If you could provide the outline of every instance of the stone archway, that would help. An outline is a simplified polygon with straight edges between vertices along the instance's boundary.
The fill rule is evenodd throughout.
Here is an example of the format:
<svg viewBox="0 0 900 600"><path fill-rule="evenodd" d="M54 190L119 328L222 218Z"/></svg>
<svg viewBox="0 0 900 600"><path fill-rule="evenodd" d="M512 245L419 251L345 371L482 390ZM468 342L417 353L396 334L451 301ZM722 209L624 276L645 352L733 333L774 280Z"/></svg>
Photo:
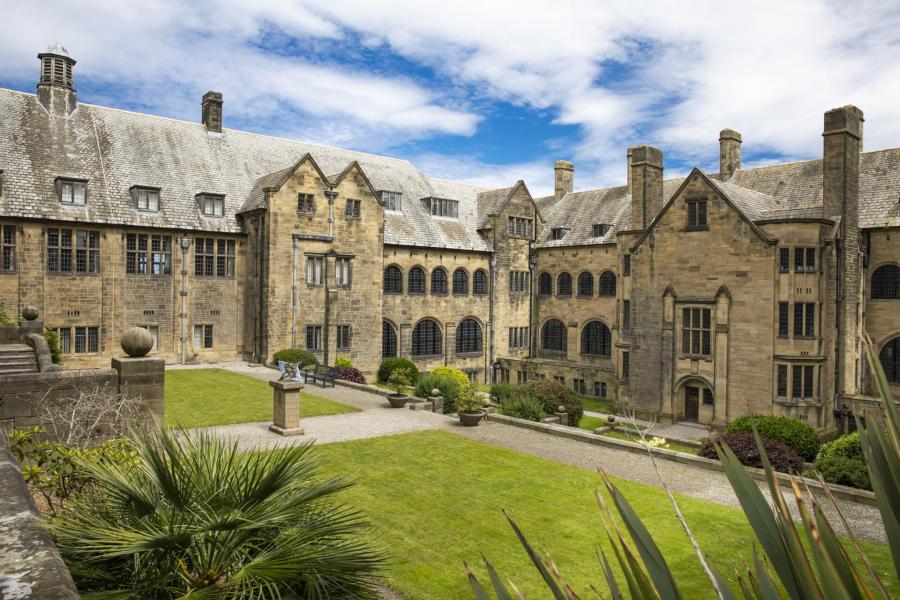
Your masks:
<svg viewBox="0 0 900 600"><path fill-rule="evenodd" d="M713 422L714 417L715 399L712 385L704 378L694 375L685 377L678 382L675 388L675 420L693 422L701 424L709 424Z"/></svg>

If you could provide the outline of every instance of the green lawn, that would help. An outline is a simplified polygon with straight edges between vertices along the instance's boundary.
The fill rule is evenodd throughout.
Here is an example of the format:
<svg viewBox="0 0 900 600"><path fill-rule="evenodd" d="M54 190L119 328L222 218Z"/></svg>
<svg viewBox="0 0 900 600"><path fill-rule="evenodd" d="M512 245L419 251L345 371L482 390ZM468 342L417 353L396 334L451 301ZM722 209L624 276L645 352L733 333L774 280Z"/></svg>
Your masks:
<svg viewBox="0 0 900 600"><path fill-rule="evenodd" d="M592 431L599 427L606 426L607 422L606 419L602 419L598 417L584 415L579 423L579 427L586 430Z"/></svg>
<svg viewBox="0 0 900 600"><path fill-rule="evenodd" d="M593 397L583 396L579 396L585 410L607 414L611 412L612 408L611 402L609 400L605 400Z"/></svg>
<svg viewBox="0 0 900 600"><path fill-rule="evenodd" d="M668 449L675 451L696 455L698 448L684 444L667 440L668 445ZM609 431L602 434L607 437L623 440L638 442L641 440L638 435L630 434L620 431ZM652 440L653 435L651 434L647 438Z"/></svg>
<svg viewBox="0 0 900 600"><path fill-rule="evenodd" d="M273 389L267 382L245 375L221 369L171 369L166 371L165 386L165 419L168 426L195 427L271 420L273 415ZM301 417L306 417L353 412L358 409L301 391L300 402Z"/></svg>
<svg viewBox="0 0 900 600"><path fill-rule="evenodd" d="M509 575L529 599L549 597L499 509L509 509L536 549L550 551L556 564L581 597L593 597L588 585L604 585L596 553L598 545L609 547L602 534L594 492L602 486L598 474L477 442L445 432L430 431L320 446L328 470L355 478L357 485L342 494L345 501L366 512L377 527L390 552L389 583L411 600L473 598L463 573L463 560L474 566L486 583L479 556L484 552L504 578ZM672 514L671 507L662 490L624 481L617 483L653 535L676 574L684 598L713 598L685 535ZM754 539L742 511L679 495L678 502L704 550L724 575L731 576L739 564L750 564ZM894 576L889 553L884 546L863 543L871 559L890 586L891 597L900 597L900 588Z"/></svg>

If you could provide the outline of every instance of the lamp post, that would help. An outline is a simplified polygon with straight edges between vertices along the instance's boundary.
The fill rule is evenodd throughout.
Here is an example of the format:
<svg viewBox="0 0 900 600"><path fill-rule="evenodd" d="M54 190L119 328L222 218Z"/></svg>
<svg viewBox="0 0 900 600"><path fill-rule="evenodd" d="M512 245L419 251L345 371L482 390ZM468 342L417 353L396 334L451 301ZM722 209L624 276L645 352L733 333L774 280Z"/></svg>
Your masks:
<svg viewBox="0 0 900 600"><path fill-rule="evenodd" d="M500 363L499 359L495 359L492 365L492 383L498 383L498 375L501 363Z"/></svg>

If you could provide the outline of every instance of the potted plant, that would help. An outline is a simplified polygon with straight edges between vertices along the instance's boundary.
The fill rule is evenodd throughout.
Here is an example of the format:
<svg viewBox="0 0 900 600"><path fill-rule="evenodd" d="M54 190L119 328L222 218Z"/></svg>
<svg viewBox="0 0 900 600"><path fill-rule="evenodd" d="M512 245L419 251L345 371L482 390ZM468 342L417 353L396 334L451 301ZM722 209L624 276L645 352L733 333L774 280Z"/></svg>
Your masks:
<svg viewBox="0 0 900 600"><path fill-rule="evenodd" d="M395 369L391 374L388 380L388 387L396 392L388 395L387 398L392 408L403 408L410 398L403 392L412 384L408 375L403 369Z"/></svg>
<svg viewBox="0 0 900 600"><path fill-rule="evenodd" d="M484 416L485 412L481 409L482 403L481 399L477 397L473 389L469 386L461 390L456 402L457 413L463 426L476 426Z"/></svg>

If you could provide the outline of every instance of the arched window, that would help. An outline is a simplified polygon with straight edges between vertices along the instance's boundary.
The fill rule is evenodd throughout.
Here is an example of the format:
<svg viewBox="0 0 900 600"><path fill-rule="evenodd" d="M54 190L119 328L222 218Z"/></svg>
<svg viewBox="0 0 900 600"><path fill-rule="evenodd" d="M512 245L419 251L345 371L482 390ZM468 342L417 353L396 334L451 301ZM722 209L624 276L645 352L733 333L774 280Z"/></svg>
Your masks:
<svg viewBox="0 0 900 600"><path fill-rule="evenodd" d="M599 282L599 296L604 297L616 297L616 277L614 273L610 271L606 271L600 275Z"/></svg>
<svg viewBox="0 0 900 600"><path fill-rule="evenodd" d="M572 292L572 279L570 274L566 272L562 272L558 277L557 282L557 296L571 296Z"/></svg>
<svg viewBox="0 0 900 600"><path fill-rule="evenodd" d="M567 334L565 325L560 321L555 319L551 319L544 324L541 333L541 345L542 349L552 351L565 352L567 348Z"/></svg>
<svg viewBox="0 0 900 600"><path fill-rule="evenodd" d="M543 273L539 276L538 285L538 295L543 296L548 296L552 295L552 280L551 276L547 273Z"/></svg>
<svg viewBox="0 0 900 600"><path fill-rule="evenodd" d="M897 337L887 343L882 349L880 353L879 358L885 373L888 382L896 384L900 382L900 337Z"/></svg>
<svg viewBox="0 0 900 600"><path fill-rule="evenodd" d="M413 294L425 294L425 271L420 267L414 267L409 271L408 280L408 293Z"/></svg>
<svg viewBox="0 0 900 600"><path fill-rule="evenodd" d="M398 294L402 292L403 283L402 282L402 273L399 267L392 265L385 269L384 274L384 279L383 283L384 287L384 293Z"/></svg>
<svg viewBox="0 0 900 600"><path fill-rule="evenodd" d="M592 355L607 356L611 356L611 333L607 326L601 322L596 320L590 322L583 328L581 338L581 353Z"/></svg>
<svg viewBox="0 0 900 600"><path fill-rule="evenodd" d="M457 327L456 334L456 353L474 353L483 351L483 339L481 327L477 321L470 318L461 321Z"/></svg>
<svg viewBox="0 0 900 600"><path fill-rule="evenodd" d="M893 265L884 265L875 270L872 277L872 299L900 299L900 267Z"/></svg>
<svg viewBox="0 0 900 600"><path fill-rule="evenodd" d="M473 276L473 295L487 295L487 275L484 270L478 269Z"/></svg>
<svg viewBox="0 0 900 600"><path fill-rule="evenodd" d="M593 284L594 282L592 274L588 272L582 272L578 278L578 296L583 297L591 297L593 294Z"/></svg>
<svg viewBox="0 0 900 600"><path fill-rule="evenodd" d="M455 270L453 276L453 294L458 295L468 295L468 277L467 273L464 269L460 268Z"/></svg>
<svg viewBox="0 0 900 600"><path fill-rule="evenodd" d="M437 323L430 319L425 319L417 324L412 333L412 345L411 354L414 356L421 356L442 355L442 335L441 330Z"/></svg>
<svg viewBox="0 0 900 600"><path fill-rule="evenodd" d="M433 270L431 274L431 294L447 294L447 272L443 268L439 267Z"/></svg>
<svg viewBox="0 0 900 600"><path fill-rule="evenodd" d="M382 332L382 354L383 358L397 357L397 336L394 327L387 321L383 321Z"/></svg>

